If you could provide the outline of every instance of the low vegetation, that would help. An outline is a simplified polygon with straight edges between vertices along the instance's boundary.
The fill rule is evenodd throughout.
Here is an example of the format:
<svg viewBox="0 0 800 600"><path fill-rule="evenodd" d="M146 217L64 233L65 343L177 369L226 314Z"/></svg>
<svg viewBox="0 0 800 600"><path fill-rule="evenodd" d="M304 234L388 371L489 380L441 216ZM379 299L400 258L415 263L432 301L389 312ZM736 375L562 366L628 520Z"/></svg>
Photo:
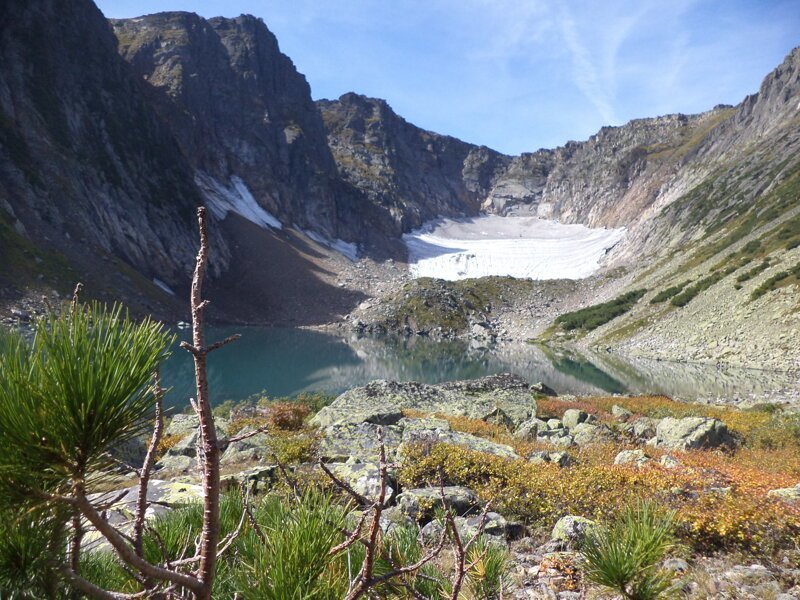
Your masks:
<svg viewBox="0 0 800 600"><path fill-rule="evenodd" d="M608 302L592 306L576 311L563 314L556 318L555 324L565 331L571 331L575 330L590 331L599 327L628 312L648 290L640 289L628 292Z"/></svg>
<svg viewBox="0 0 800 600"><path fill-rule="evenodd" d="M685 287L692 282L688 280L681 283L663 290L654 296L650 301L651 304L655 304L662 303L670 299L684 290Z"/></svg>
<svg viewBox="0 0 800 600"><path fill-rule="evenodd" d="M756 300L771 291L776 289L781 286L791 282L796 281L800 278L800 264L798 264L787 271L782 271L770 277L751 293L751 299Z"/></svg>
<svg viewBox="0 0 800 600"><path fill-rule="evenodd" d="M673 306L682 307L686 305L699 294L720 281L729 274L728 270L714 272L671 298L670 302Z"/></svg>

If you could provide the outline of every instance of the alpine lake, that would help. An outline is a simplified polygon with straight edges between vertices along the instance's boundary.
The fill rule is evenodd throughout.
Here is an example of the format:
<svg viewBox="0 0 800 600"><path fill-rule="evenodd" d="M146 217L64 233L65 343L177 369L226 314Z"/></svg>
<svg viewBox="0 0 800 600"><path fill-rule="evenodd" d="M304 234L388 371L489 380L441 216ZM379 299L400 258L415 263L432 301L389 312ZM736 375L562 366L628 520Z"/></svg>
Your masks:
<svg viewBox="0 0 800 600"><path fill-rule="evenodd" d="M763 371L702 364L680 363L626 357L610 353L589 353L565 347L549 347L522 343L506 344L493 348L476 348L463 341L435 341L422 337L409 338L340 336L307 329L238 326L207 328L209 342L240 332L242 338L208 355L209 391L215 404L230 400L238 401L252 396L291 397L304 392L321 392L336 394L376 379L432 383L475 378L505 372L517 374L532 383L543 382L563 395L663 394L677 399L714 403L798 402L800 383L793 373ZM173 409L182 410L194 394L194 374L191 356L176 345L162 372L163 383L170 388L166 401ZM190 339L190 330L177 330L178 340Z"/></svg>

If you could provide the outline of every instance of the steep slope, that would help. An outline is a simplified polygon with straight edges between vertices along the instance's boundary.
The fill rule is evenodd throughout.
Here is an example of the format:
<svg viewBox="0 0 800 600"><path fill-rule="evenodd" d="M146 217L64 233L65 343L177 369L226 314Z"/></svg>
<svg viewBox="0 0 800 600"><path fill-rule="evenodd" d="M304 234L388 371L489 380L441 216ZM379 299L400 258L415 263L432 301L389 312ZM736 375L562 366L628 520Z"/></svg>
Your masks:
<svg viewBox="0 0 800 600"><path fill-rule="evenodd" d="M395 113L386 101L349 93L334 101L324 100L316 102L326 125L328 142L342 177L365 194L369 201L390 214L395 226L391 234L396 236L420 226L425 221L444 216L469 216L476 215L495 178L510 163L510 158L483 146L476 146L451 137L423 130L409 123Z"/></svg>
<svg viewBox="0 0 800 600"><path fill-rule="evenodd" d="M317 231L329 237L353 239L360 233L353 222L351 200L344 187L339 185L336 168L326 144L323 122L311 99L309 85L287 57L280 52L276 38L261 20L245 15L233 19L217 18L206 20L191 12L160 13L134 19L111 21L119 42L119 51L139 76L152 86L155 107L169 123L203 190L223 203L227 191L235 196L244 185L258 205L282 222Z"/></svg>
<svg viewBox="0 0 800 600"><path fill-rule="evenodd" d="M116 52L116 42L106 19L89 0L75 0L68 7L54 0L10 0L4 4L4 18L0 20L0 246L4 258L0 273L6 296L16 294L33 285L54 286L63 292L77 280L103 271L102 282L92 288L95 295L119 296L118 290L130 290L132 302L141 294L167 297L152 284L153 277L175 286L180 284L193 256L193 213L201 198L189 169L168 129L150 108L141 85ZM228 247L217 239L216 269L224 269Z"/></svg>

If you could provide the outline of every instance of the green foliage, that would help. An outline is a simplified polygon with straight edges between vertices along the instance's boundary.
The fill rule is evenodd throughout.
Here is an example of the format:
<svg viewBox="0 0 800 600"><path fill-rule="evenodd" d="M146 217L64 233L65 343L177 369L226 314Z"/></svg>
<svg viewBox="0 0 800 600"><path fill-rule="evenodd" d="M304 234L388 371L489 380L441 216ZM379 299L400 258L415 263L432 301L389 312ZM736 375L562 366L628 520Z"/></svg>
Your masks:
<svg viewBox="0 0 800 600"><path fill-rule="evenodd" d="M754 277L762 272L771 266L770 260L766 259L758 265L754 267L746 272L739 275L736 280L737 282L741 283L750 279Z"/></svg>
<svg viewBox="0 0 800 600"><path fill-rule="evenodd" d="M800 278L800 262L788 271L782 271L770 277L751 293L751 299L756 300L770 291L777 289L779 285L785 282L791 277L796 278L794 279Z"/></svg>
<svg viewBox="0 0 800 600"><path fill-rule="evenodd" d="M626 293L611 301L560 315L554 322L566 331L578 330L590 331L607 323L617 317L627 313L646 292L645 288Z"/></svg>
<svg viewBox="0 0 800 600"><path fill-rule="evenodd" d="M466 581L466 586L467 597L477 600L493 600L505 597L510 592L509 561L509 554L507 549L495 543L488 541L486 537L482 535L471 548L467 557L467 563L475 565L467 572Z"/></svg>
<svg viewBox="0 0 800 600"><path fill-rule="evenodd" d="M335 562L347 559L329 556L330 549L341 541L341 529L344 523L344 510L333 503L331 497L310 489L295 503L282 502L280 498L268 496L258 505L255 516L265 536L264 544L253 534L246 535L237 543L241 564L233 578L242 598L264 600L337 599L343 597L346 591L346 570L333 568Z"/></svg>
<svg viewBox="0 0 800 600"><path fill-rule="evenodd" d="M683 289L692 281L688 280L677 285L673 286L661 291L652 298L650 302L652 304L662 303L683 291Z"/></svg>
<svg viewBox="0 0 800 600"><path fill-rule="evenodd" d="M138 436L150 427L153 407L152 375L166 354L170 338L160 325L149 320L137 324L126 317L119 306L109 310L93 303L59 315L50 314L37 324L35 339L30 347L18 340L4 343L5 349L0 358L0 445L4 450L0 458L0 501L29 501L42 491L54 492L76 481L86 481L88 474L111 466L107 453L111 446Z"/></svg>
<svg viewBox="0 0 800 600"><path fill-rule="evenodd" d="M712 274L697 282L693 285L671 299L671 304L678 307L682 307L686 305L701 292L706 290L729 274L727 271L719 271Z"/></svg>
<svg viewBox="0 0 800 600"><path fill-rule="evenodd" d="M61 557L65 546L62 523L57 520L47 519L41 516L6 509L0 511L0 598L38 599L59 597L60 586L56 575L53 570L52 559Z"/></svg>
<svg viewBox="0 0 800 600"><path fill-rule="evenodd" d="M589 581L611 589L630 600L654 600L662 596L670 586L670 575L658 569L660 564L676 543L673 533L675 526L675 513L663 511L650 502L641 502L624 510L616 520L589 533L582 550L584 572Z"/></svg>

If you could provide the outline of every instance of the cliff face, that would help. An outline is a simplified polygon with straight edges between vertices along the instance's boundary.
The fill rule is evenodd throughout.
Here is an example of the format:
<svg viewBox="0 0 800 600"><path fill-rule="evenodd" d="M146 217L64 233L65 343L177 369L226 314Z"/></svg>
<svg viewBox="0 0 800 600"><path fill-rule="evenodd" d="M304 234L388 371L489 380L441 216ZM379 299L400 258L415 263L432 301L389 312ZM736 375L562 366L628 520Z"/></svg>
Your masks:
<svg viewBox="0 0 800 600"><path fill-rule="evenodd" d="M163 13L134 19L111 21L119 42L119 51L137 74L152 86L155 107L168 122L184 154L194 169L199 185L208 192L234 188L239 180L244 183L258 204L282 222L316 230L332 238L341 237L352 239L358 234L347 214L351 209L352 199L339 184L335 165L326 143L322 120L311 99L310 89L304 77L297 72L291 60L280 52L277 40L261 20L251 17L203 19L192 13Z"/></svg>
<svg viewBox="0 0 800 600"><path fill-rule="evenodd" d="M389 234L397 236L419 226L425 221L443 216L473 216L477 214L496 177L510 162L510 158L488 148L471 145L460 140L420 129L398 116L384 100L348 93L333 101L324 100L316 102L327 128L327 139L341 176L351 185L364 193L368 201L380 211L388 213L394 226Z"/></svg>
<svg viewBox="0 0 800 600"><path fill-rule="evenodd" d="M117 54L115 37L101 12L88 0L71 1L68 11L56 0L9 0L4 5L0 28L0 220L8 226L0 230L0 243L7 254L24 241L66 256L83 271L103 256L116 256L145 276L173 283L191 262L193 253L193 212L201 199L190 171L168 129L151 108L142 86ZM217 267L223 266L226 247L220 240Z"/></svg>

